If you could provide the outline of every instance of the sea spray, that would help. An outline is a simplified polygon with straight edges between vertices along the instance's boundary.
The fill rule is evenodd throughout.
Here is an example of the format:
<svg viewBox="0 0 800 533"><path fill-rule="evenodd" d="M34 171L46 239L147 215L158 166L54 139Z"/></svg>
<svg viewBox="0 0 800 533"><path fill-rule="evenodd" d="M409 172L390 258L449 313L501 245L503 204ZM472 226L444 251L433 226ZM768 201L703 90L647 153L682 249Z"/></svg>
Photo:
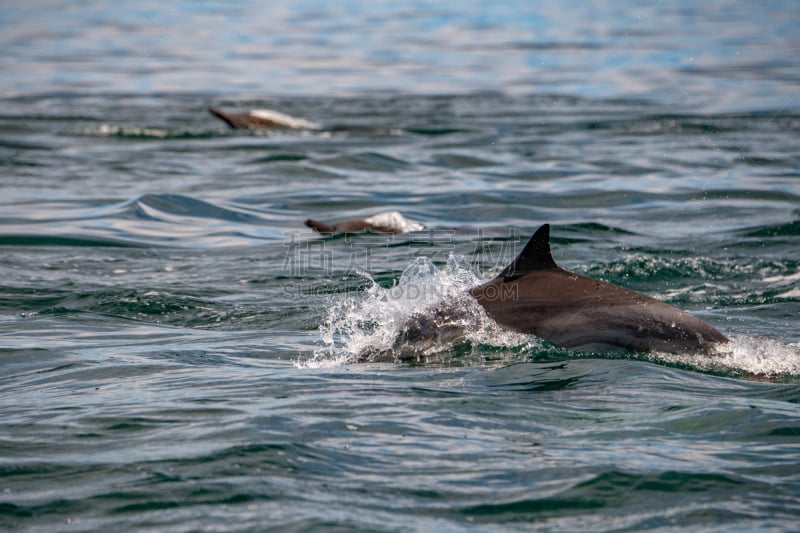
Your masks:
<svg viewBox="0 0 800 533"><path fill-rule="evenodd" d="M785 378L796 378L800 373L800 343L785 344L773 339L759 337L735 336L727 343L718 346L709 354L675 354L661 353L643 354L645 359L663 363L685 365L697 370L735 376L779 381Z"/></svg>
<svg viewBox="0 0 800 533"><path fill-rule="evenodd" d="M411 360L426 362L431 356L448 351L458 345L485 345L508 348L526 345L534 341L531 337L500 329L488 316L478 302L468 294L468 290L481 282L464 257L451 255L441 269L428 257L417 257L391 286L385 289L364 272L372 284L366 291L350 292L335 297L320 328L320 337L323 344L304 365L309 366L321 366L380 360Z"/></svg>

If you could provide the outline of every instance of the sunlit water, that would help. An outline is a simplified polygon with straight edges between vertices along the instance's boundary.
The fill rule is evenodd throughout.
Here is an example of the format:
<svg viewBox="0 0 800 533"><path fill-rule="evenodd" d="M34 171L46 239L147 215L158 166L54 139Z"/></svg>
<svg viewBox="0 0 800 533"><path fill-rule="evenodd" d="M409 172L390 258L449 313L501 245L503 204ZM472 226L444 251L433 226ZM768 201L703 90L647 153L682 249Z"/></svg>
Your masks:
<svg viewBox="0 0 800 533"><path fill-rule="evenodd" d="M35 2L0 9L0 192L0 530L472 530L501 529L630 530L793 530L800 515L800 329L800 140L798 9L793 2L589 6L558 3L415 5L302 2L281 3L57 4ZM583 355L498 328L465 293L509 263L536 227L551 223L553 258L565 268L652 295L709 321L732 339L714 357L680 354ZM428 341L409 359L362 363L364 352L391 349L405 320L445 303L461 308L465 336ZM392 236L373 234L319 237L302 224L309 217L324 221L396 212L425 229ZM268 108L316 123L314 130L234 132L205 112L210 105L229 110Z"/></svg>

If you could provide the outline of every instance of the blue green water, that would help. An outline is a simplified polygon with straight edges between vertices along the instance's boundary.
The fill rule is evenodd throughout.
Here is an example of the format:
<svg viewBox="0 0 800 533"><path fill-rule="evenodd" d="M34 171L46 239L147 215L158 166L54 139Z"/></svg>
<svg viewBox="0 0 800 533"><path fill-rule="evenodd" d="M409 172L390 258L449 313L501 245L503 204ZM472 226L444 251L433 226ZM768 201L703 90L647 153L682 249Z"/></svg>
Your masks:
<svg viewBox="0 0 800 533"><path fill-rule="evenodd" d="M42 531L479 530L795 530L800 513L800 182L800 9L792 2L586 6L582 3L322 3L144 3L37 3L0 7L0 469L0 529ZM461 295L475 282L495 275L543 222L552 224L553 257L565 268L652 295L707 320L733 340L717 358L684 354L620 354L612 357L571 352L482 323L469 342L433 344L418 362L356 363L361 347L390 340L402 321L422 306ZM334 220L393 211L427 229L395 237L370 233L321 239L303 226L304 219ZM315 121L319 130L234 132L205 112L209 105L231 110L268 108Z"/></svg>

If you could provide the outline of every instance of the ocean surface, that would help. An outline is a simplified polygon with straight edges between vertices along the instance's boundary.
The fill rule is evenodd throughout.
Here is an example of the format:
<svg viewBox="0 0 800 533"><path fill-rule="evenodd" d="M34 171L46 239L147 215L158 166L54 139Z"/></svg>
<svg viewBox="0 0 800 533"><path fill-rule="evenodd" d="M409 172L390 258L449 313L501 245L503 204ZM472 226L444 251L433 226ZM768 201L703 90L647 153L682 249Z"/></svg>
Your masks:
<svg viewBox="0 0 800 533"><path fill-rule="evenodd" d="M494 531L796 530L800 515L800 9L796 2L605 2L449 2L141 2L32 2L0 6L0 465L0 531ZM568 351L532 337L503 331L486 316L476 318L466 341L432 340L411 360L362 361L364 352L389 348L405 320L442 302L461 301L469 288L497 274L544 222L552 225L552 255L563 268L640 291L695 314L731 337L717 355L620 353L612 356ZM329 221L394 212L425 229L394 236L374 233L321 237L304 226L306 218ZM317 129L234 131L207 113L209 105L231 111L267 108L318 123Z"/></svg>

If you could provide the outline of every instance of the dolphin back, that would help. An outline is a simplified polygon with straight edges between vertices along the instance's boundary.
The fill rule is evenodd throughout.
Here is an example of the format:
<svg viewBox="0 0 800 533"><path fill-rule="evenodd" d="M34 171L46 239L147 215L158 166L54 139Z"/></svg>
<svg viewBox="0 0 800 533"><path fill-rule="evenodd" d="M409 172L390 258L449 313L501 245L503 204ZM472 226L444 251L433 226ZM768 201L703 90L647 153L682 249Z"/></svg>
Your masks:
<svg viewBox="0 0 800 533"><path fill-rule="evenodd" d="M559 346L580 351L605 352L622 350L643 351L664 351L676 353L709 351L714 344L729 341L723 334L707 323L677 308L645 295L622 287L567 271L557 266L550 253L548 225L543 225L533 236L518 257L495 278L469 291L499 325L521 333L532 334Z"/></svg>

